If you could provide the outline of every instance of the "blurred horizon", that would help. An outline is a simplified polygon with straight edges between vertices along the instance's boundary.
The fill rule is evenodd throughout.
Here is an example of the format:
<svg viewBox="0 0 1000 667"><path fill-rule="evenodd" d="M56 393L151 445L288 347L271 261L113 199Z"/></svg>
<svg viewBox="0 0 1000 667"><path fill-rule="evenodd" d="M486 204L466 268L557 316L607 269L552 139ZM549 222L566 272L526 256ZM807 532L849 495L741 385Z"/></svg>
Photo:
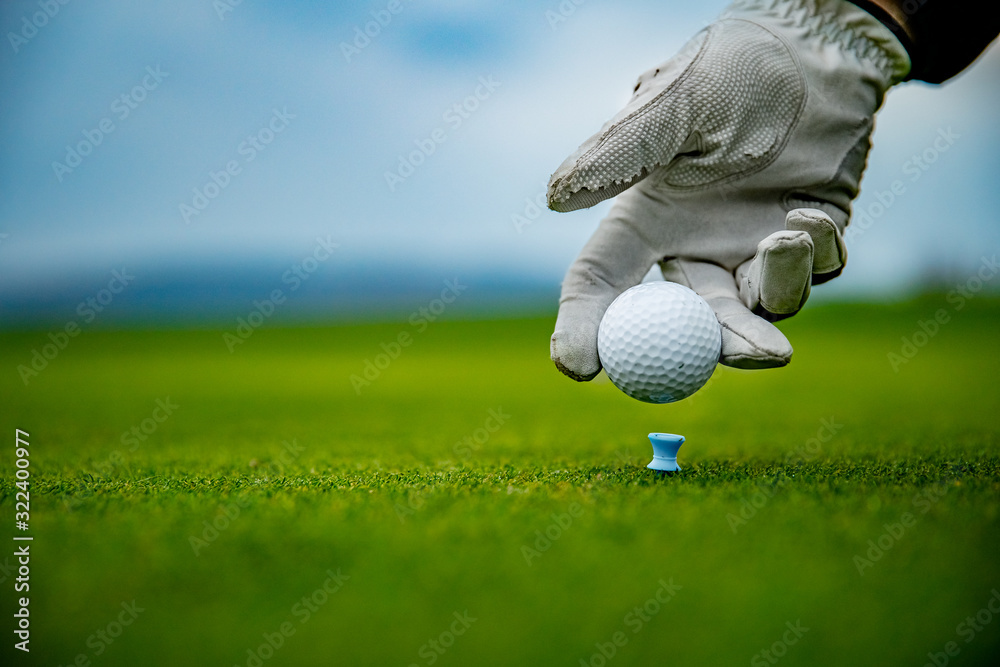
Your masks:
<svg viewBox="0 0 1000 667"><path fill-rule="evenodd" d="M75 322L85 330L162 328L231 329L258 311L268 326L334 326L353 323L406 322L411 318L423 321L513 319L547 317L556 320L560 285L547 280L514 275L468 272L444 278L432 268L422 267L406 273L389 273L364 266L340 267L324 275L317 272L308 282L298 282L274 262L262 262L266 268L229 265L174 271L168 267L146 273L142 282L131 282L119 292L118 275L132 276L125 267L69 285L55 283L23 295L3 296L0 312L0 331L56 331ZM975 300L1000 298L1000 281L977 281L975 276L928 275L905 291L838 292L815 288L799 318L821 305L872 304L900 305L924 301L936 307L951 308ZM662 279L653 269L644 281ZM281 292L278 302L271 298L275 289Z"/></svg>
<svg viewBox="0 0 1000 667"><path fill-rule="evenodd" d="M15 0L0 5L0 67L5 95L0 133L0 328L46 326L78 318L77 305L98 294L118 270L136 277L100 314L101 322L231 322L276 288L288 292L279 316L337 320L404 315L430 302L448 279L470 285L450 312L554 312L562 275L611 204L572 214L553 214L540 205L549 173L625 102L636 75L670 57L727 3L485 2L454 0L346 5L181 0L168 6L115 2L99 5ZM942 87L909 82L892 90L878 117L872 152L848 236L850 258L843 277L814 291L812 300L895 300L965 282L1000 249L1000 124L1000 53L993 47L972 68ZM311 257L295 290L282 276Z"/></svg>

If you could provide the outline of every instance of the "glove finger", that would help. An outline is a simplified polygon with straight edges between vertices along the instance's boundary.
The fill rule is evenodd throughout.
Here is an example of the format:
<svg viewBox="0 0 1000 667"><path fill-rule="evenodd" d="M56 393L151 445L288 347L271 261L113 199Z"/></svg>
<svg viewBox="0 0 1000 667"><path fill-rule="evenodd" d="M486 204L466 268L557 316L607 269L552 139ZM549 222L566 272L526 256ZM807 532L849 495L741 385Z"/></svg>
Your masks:
<svg viewBox="0 0 1000 667"><path fill-rule="evenodd" d="M715 312L722 329L722 347L720 361L723 365L744 369L761 369L785 366L790 362L793 350L786 337L774 325L755 315L742 303L736 281L732 273L717 265L705 262L676 259L668 259L660 263L665 279L687 285L706 300Z"/></svg>
<svg viewBox="0 0 1000 667"><path fill-rule="evenodd" d="M624 291L640 282L648 270L660 257L626 219L630 217L625 206L617 204L586 245L567 273L563 283L558 316L550 345L550 357L560 371L577 381L589 381L600 372L601 366L597 350L597 335L601 319L611 302Z"/></svg>
<svg viewBox="0 0 1000 667"><path fill-rule="evenodd" d="M679 54L665 64L641 76L629 104L601 129L564 161L551 177L547 194L550 209L565 212L589 207L620 193L642 180L656 167L669 164L677 154L696 149L698 141L693 131L694 119L687 99L675 85L696 59L706 37L705 33L700 33L683 48Z"/></svg>
<svg viewBox="0 0 1000 667"><path fill-rule="evenodd" d="M786 217L786 229L807 232L812 239L814 250L812 272L812 285L821 284L839 276L846 262L847 256L846 247L840 230L831 218L821 210L809 208L799 208L789 212Z"/></svg>
<svg viewBox="0 0 1000 667"><path fill-rule="evenodd" d="M771 322L777 321L794 315L803 307L809 295L814 262L814 251L812 237L806 231L778 231L759 242L755 256L738 267L735 275L743 304L755 314Z"/></svg>

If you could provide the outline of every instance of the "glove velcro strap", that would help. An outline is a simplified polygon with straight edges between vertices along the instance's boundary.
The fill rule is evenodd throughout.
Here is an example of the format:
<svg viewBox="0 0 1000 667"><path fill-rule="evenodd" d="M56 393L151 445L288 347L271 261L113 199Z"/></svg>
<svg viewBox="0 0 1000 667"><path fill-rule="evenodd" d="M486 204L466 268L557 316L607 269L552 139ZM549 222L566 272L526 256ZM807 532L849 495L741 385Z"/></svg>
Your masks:
<svg viewBox="0 0 1000 667"><path fill-rule="evenodd" d="M898 37L874 16L847 0L735 0L723 14L721 18L741 18L745 20L781 23L804 32L807 37L836 45L859 60L875 67L884 76L886 89L904 79L910 71L911 63L907 50Z"/></svg>

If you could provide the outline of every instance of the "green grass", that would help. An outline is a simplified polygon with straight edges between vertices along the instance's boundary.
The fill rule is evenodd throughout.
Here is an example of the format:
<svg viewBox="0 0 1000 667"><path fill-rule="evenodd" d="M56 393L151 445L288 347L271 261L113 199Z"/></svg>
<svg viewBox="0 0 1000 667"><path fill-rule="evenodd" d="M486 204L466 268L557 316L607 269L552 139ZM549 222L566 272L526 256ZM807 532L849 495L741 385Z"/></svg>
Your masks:
<svg viewBox="0 0 1000 667"><path fill-rule="evenodd" d="M231 355L215 331L84 331L26 388L14 370L45 342L45 332L0 333L2 421L7 438L0 495L5 526L13 520L13 428L31 432L32 654L25 664L67 665L82 653L95 665L244 665L267 633L295 629L264 665L481 665L600 665L596 645L620 640L610 666L772 664L759 656L798 622L809 630L779 659L782 665L922 665L953 640L960 652L951 665L990 664L1000 651L1000 615L970 636L959 625L985 607L1000 584L1000 405L999 302L982 297L955 313L943 296L899 306L818 306L781 325L797 347L793 365L773 372L720 371L700 394L672 406L648 406L627 398L606 381L579 385L559 375L546 357L551 320L434 323L423 333L404 323L325 328L261 329ZM650 431L684 433L680 476L659 479L647 470ZM940 307L952 318L897 374L886 359ZM414 342L358 395L349 379L403 330ZM157 398L179 406L135 451L121 436L153 415ZM912 519L881 557L860 573L856 560L907 512ZM133 600L144 610L110 645L93 636ZM297 603L323 585L329 569L350 577L306 618ZM426 644L448 630L465 611L477 620L441 655ZM3 572L3 654L11 655L12 574ZM639 616L634 612L656 596L662 580L680 586Z"/></svg>

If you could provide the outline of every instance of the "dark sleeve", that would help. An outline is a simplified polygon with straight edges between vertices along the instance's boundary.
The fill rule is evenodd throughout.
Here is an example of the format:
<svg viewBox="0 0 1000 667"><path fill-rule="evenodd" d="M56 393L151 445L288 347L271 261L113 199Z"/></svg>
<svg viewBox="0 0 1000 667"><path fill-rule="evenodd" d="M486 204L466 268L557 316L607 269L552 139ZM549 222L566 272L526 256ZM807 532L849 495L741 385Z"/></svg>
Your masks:
<svg viewBox="0 0 1000 667"><path fill-rule="evenodd" d="M1000 33L1000 9L992 3L974 2L970 0L897 0L898 6L907 17L905 30L886 12L869 0L849 0L873 15L896 35L907 50L912 62L912 68L908 78L934 83L940 83L958 74L975 60Z"/></svg>

